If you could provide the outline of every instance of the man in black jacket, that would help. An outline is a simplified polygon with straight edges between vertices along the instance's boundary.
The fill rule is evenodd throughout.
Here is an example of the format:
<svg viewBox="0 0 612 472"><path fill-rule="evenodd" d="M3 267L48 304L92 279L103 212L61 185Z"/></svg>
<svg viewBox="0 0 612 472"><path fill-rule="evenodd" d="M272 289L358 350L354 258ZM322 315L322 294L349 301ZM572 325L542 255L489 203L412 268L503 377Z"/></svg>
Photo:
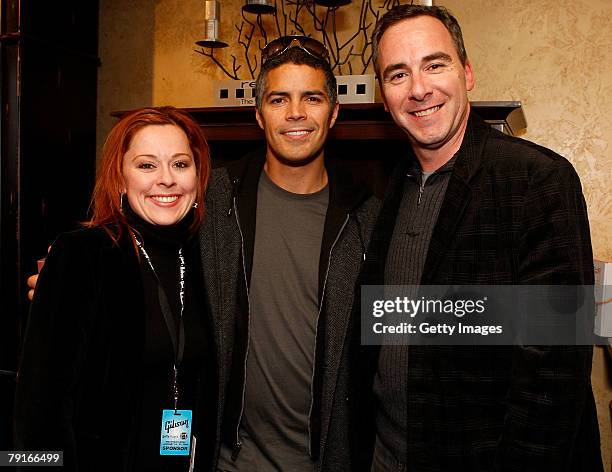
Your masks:
<svg viewBox="0 0 612 472"><path fill-rule="evenodd" d="M411 145L391 180L372 239L361 284L418 285L478 284L483 285L592 285L593 267L587 212L578 177L569 162L546 148L496 132L471 112L466 93L474 87L474 73L464 47L459 24L444 8L404 5L389 11L378 23L374 33L374 61L386 109L405 132ZM362 439L376 429L373 471L587 471L602 471L597 420L590 380L592 348L588 346L411 346L384 346L365 353L359 368L365 375L363 393L377 405L375 418L369 418L364 407Z"/></svg>
<svg viewBox="0 0 612 472"><path fill-rule="evenodd" d="M350 471L348 405L349 398L347 368L350 317L354 286L378 205L364 188L355 187L325 161L324 144L337 115L336 84L322 44L306 37L286 37L274 41L264 50L263 65L256 84L257 100L256 118L266 137L266 149L249 155L230 167L213 171L207 193L207 217L201 232L205 281L214 322L219 366L219 400L220 446L218 466L219 471Z"/></svg>

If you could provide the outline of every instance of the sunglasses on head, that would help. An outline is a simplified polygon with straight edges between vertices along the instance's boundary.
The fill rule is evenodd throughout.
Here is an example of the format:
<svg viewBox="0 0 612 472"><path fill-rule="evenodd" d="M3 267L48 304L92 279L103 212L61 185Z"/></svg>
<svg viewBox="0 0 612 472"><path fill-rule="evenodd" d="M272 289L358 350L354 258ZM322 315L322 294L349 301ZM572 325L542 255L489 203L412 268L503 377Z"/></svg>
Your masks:
<svg viewBox="0 0 612 472"><path fill-rule="evenodd" d="M284 53L294 47L298 47L317 59L329 62L329 53L323 44L315 39L309 37L293 35L280 37L267 44L262 51L262 64L266 63L269 60Z"/></svg>

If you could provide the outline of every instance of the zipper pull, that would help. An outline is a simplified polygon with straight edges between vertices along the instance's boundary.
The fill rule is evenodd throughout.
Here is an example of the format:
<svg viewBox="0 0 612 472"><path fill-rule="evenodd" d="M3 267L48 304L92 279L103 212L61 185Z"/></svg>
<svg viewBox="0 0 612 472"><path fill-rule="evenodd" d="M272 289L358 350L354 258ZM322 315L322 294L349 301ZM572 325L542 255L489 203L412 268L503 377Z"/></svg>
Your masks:
<svg viewBox="0 0 612 472"><path fill-rule="evenodd" d="M231 216L233 208L233 205L235 201L240 183L240 178L236 177L231 180L232 186L232 197L230 205L228 209L227 216Z"/></svg>
<svg viewBox="0 0 612 472"><path fill-rule="evenodd" d="M243 442L239 441L234 445L231 456L232 461L236 461L242 447L242 443Z"/></svg>

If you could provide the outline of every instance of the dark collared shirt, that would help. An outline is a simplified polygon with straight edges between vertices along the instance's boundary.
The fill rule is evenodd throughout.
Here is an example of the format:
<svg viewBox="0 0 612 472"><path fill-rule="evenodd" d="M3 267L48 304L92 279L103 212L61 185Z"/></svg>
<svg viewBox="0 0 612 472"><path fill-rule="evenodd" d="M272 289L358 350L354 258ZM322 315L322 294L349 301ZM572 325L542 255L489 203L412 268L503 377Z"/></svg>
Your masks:
<svg viewBox="0 0 612 472"><path fill-rule="evenodd" d="M416 159L409 169L404 184L403 194L386 262L385 277L385 285L419 285L430 241L445 194L455 161L454 157L438 170L430 174L424 173ZM382 346L379 357L378 370L374 383L374 390L378 403L376 422L378 438L400 463L406 463L407 402L408 346Z"/></svg>

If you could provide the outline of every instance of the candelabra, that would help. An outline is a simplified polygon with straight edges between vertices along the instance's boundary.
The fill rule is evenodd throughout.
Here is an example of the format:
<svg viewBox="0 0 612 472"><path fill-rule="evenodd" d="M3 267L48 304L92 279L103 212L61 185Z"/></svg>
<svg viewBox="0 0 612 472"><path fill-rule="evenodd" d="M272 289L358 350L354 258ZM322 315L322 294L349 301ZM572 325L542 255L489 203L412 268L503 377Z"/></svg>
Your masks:
<svg viewBox="0 0 612 472"><path fill-rule="evenodd" d="M255 79L260 66L259 59L261 49L274 37L296 34L315 37L325 45L329 52L332 69L336 75L351 74L364 74L372 60L372 34L374 26L379 17L393 7L403 2L399 0L384 0L375 5L375 0L361 0L359 16L354 28L347 34L339 34L339 10L346 5L350 4L352 0L293 0L289 1L267 0L247 0L241 10L241 23L235 25L237 37L236 43L241 46L240 60L235 54L230 54L231 64L218 51L227 47L227 43L220 39L220 5L218 0L205 0L205 39L195 43L200 47L194 51L211 60L230 79L238 80Z"/></svg>

